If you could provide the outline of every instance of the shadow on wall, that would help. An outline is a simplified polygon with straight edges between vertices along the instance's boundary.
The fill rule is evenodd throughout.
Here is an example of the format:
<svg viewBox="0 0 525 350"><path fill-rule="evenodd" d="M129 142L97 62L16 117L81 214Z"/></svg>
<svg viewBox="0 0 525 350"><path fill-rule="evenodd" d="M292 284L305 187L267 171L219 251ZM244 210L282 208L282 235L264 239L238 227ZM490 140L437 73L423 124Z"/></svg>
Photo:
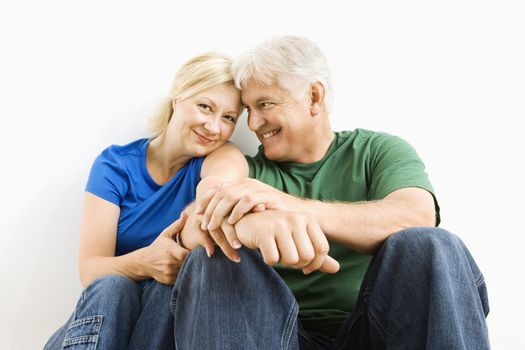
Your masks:
<svg viewBox="0 0 525 350"><path fill-rule="evenodd" d="M54 331L66 321L73 309L82 289L78 276L77 265L79 234L85 175L73 170L69 177L57 180L52 183L47 183L45 188L24 201L24 207L12 212L19 217L12 218L14 225L13 237L7 255L7 263L10 264L7 278L10 282L3 288L9 297L3 309L2 332L6 331L0 340L0 348L9 349L30 349L41 348ZM1 344L4 340L9 344Z"/></svg>

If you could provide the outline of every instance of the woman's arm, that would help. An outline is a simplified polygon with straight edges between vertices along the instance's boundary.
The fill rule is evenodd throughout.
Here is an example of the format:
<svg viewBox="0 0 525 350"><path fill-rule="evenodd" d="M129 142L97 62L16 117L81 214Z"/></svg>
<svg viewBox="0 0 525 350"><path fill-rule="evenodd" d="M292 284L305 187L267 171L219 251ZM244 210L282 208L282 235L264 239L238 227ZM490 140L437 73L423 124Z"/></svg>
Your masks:
<svg viewBox="0 0 525 350"><path fill-rule="evenodd" d="M240 261L237 251L224 240L224 236L218 232L209 232L201 230L201 223L200 218L205 208L199 204L201 199L208 196L218 190L222 185L248 176L248 165L244 156L236 146L230 143L226 143L208 155L204 161L201 171L201 179L196 191L196 201L185 210L189 214L188 221L180 235L180 241L183 246L191 250L200 246L204 246L209 256L213 255L214 249L214 245L209 235L220 245L223 251L232 261Z"/></svg>
<svg viewBox="0 0 525 350"><path fill-rule="evenodd" d="M114 255L116 244L117 226L121 208L114 204L86 191L84 202L84 207L80 233L79 272L82 285L86 286L95 279L104 275L113 274L119 274L127 276L138 282L152 277L162 283L171 284L175 281L176 274L181 263L188 251L181 247L173 241L172 236L181 230L185 220L177 221L162 232L159 236L151 245L121 256L115 257Z"/></svg>
<svg viewBox="0 0 525 350"><path fill-rule="evenodd" d="M248 176L248 164L244 156L234 144L230 143L226 143L208 155L204 160L201 171L201 180L197 188L197 200L209 191L219 186L223 183L240 179Z"/></svg>

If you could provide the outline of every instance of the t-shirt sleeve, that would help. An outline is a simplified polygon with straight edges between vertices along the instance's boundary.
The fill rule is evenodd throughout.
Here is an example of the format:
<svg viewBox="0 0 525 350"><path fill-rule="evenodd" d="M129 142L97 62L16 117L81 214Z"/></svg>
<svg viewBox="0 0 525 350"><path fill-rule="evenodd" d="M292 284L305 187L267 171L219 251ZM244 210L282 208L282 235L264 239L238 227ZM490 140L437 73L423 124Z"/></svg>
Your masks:
<svg viewBox="0 0 525 350"><path fill-rule="evenodd" d="M117 205L120 206L125 195L128 185L126 179L125 172L120 163L115 155L110 149L105 149L95 160L92 166L88 179L85 190L99 197Z"/></svg>
<svg viewBox="0 0 525 350"><path fill-rule="evenodd" d="M382 134L373 141L371 148L370 171L370 184L368 196L370 200L375 200L382 199L387 195L392 192L399 189L409 187L417 187L425 189L434 195L434 191L425 171L425 167L419 156L415 150L409 143L398 137L386 134Z"/></svg>

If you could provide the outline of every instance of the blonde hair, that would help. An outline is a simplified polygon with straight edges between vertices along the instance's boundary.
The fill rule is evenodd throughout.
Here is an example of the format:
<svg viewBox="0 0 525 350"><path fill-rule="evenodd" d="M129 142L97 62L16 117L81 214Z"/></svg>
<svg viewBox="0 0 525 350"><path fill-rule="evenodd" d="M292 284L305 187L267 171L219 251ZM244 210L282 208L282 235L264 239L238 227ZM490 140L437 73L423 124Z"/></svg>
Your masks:
<svg viewBox="0 0 525 350"><path fill-rule="evenodd" d="M325 106L329 112L333 97L330 73L326 57L315 43L305 37L288 35L271 39L256 47L237 58L232 66L236 86L241 89L250 78L268 85L276 84L281 88L290 91L297 101L304 97L312 83L319 81L324 85L326 93Z"/></svg>
<svg viewBox="0 0 525 350"><path fill-rule="evenodd" d="M149 129L157 136L165 132L173 112L172 100L179 101L192 97L203 91L218 85L228 83L233 83L233 77L231 68L232 62L232 58L227 55L215 52L208 52L199 55L186 62L177 72L170 91L169 96L162 104L157 114L148 119Z"/></svg>

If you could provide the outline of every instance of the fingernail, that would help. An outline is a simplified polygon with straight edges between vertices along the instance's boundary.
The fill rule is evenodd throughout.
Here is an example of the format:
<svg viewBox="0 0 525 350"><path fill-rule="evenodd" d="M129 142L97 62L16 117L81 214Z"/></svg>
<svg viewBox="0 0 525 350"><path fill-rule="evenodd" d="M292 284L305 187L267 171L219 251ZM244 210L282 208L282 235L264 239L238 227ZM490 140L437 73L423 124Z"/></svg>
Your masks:
<svg viewBox="0 0 525 350"><path fill-rule="evenodd" d="M234 240L232 243L233 248L237 249L241 248L242 245L241 244L238 240Z"/></svg>
<svg viewBox="0 0 525 350"><path fill-rule="evenodd" d="M233 261L237 263L240 263L241 260L240 257L237 257L236 259L235 257Z"/></svg>
<svg viewBox="0 0 525 350"><path fill-rule="evenodd" d="M303 273L306 275L310 274L312 271L308 269L303 269Z"/></svg>
<svg viewBox="0 0 525 350"><path fill-rule="evenodd" d="M208 258L211 258L211 254L209 250L207 249L209 248L205 248Z"/></svg>
<svg viewBox="0 0 525 350"><path fill-rule="evenodd" d="M204 232L205 231L207 230L207 226L205 222L203 221L201 224L201 228Z"/></svg>

